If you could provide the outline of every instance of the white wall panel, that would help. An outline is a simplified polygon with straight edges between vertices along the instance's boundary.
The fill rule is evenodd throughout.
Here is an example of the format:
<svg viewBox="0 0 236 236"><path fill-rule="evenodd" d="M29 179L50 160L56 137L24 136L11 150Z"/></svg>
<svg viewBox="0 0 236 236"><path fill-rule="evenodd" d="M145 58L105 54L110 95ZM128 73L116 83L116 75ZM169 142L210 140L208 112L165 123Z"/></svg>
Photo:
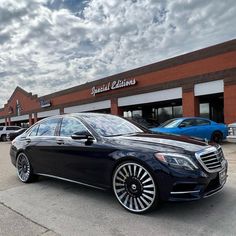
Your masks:
<svg viewBox="0 0 236 236"><path fill-rule="evenodd" d="M194 88L194 92L195 96L199 96L211 94L220 93L224 92L224 81L222 80L216 80L218 81L214 81L203 83L195 84Z"/></svg>
<svg viewBox="0 0 236 236"><path fill-rule="evenodd" d="M55 115L59 115L60 114L60 110L59 109L55 109L56 110L45 111L43 112L39 112L37 115L38 118L42 118L51 116Z"/></svg>
<svg viewBox="0 0 236 236"><path fill-rule="evenodd" d="M80 105L68 107L66 108L64 108L64 113L73 113L80 112L91 111L105 109L109 109L111 106L111 101L109 100L104 100L106 101L102 101L86 104Z"/></svg>
<svg viewBox="0 0 236 236"><path fill-rule="evenodd" d="M16 121L20 121L29 120L29 115L27 114L28 115L24 115L15 117L11 117L11 121L15 122Z"/></svg>
<svg viewBox="0 0 236 236"><path fill-rule="evenodd" d="M169 89L158 91L146 93L135 95L124 97L118 98L118 107L125 106L140 104L155 102L169 100L182 98L182 88L180 87L177 88Z"/></svg>

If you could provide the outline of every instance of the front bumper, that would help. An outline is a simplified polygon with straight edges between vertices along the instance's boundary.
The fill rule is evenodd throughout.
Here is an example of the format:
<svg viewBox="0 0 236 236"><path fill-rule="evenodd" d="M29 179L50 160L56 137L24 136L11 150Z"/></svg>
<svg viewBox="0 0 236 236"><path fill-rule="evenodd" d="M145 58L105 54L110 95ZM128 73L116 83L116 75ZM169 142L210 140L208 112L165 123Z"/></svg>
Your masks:
<svg viewBox="0 0 236 236"><path fill-rule="evenodd" d="M208 197L220 191L224 186L226 182L227 178L227 173L228 165L225 161L225 165L219 172L209 173L202 169L192 173L189 171L172 170L168 173L163 172L161 173L156 172L156 177L157 183L159 187L160 195L161 200L168 201L187 201L196 200Z"/></svg>

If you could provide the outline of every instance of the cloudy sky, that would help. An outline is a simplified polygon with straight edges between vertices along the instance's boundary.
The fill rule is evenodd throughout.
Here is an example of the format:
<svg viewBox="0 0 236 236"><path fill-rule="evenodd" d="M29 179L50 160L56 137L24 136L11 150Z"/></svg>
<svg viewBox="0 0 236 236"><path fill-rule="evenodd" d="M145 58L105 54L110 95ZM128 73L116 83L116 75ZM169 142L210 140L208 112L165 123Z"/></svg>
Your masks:
<svg viewBox="0 0 236 236"><path fill-rule="evenodd" d="M134 68L155 62L198 49L236 38L236 7L235 0L108 0L0 0L0 108L6 103L17 85L30 92L43 95Z"/></svg>

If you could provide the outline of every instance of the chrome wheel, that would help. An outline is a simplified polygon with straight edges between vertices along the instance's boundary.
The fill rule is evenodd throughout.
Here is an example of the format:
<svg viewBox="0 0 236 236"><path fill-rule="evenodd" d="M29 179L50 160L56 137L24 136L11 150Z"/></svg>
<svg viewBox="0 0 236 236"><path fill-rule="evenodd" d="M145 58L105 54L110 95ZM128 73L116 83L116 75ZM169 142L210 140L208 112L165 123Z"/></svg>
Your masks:
<svg viewBox="0 0 236 236"><path fill-rule="evenodd" d="M31 168L30 163L26 155L22 153L21 152L18 156L16 164L17 172L18 176L22 182L28 182L30 180L31 174Z"/></svg>
<svg viewBox="0 0 236 236"><path fill-rule="evenodd" d="M149 171L139 164L132 162L126 162L119 166L116 170L113 177L113 189L116 196L121 205L131 212L135 212L139 213L144 212L150 209L153 205L156 199L156 186L154 181Z"/></svg>

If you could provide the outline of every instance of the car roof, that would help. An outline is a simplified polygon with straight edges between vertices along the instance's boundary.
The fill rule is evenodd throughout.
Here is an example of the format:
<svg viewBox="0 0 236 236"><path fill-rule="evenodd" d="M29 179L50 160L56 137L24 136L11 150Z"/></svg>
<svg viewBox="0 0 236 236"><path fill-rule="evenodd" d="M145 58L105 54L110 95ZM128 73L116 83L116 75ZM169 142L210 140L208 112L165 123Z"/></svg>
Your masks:
<svg viewBox="0 0 236 236"><path fill-rule="evenodd" d="M172 118L178 120L192 119L198 119L209 120L210 122L210 119L202 117L182 117L178 118Z"/></svg>
<svg viewBox="0 0 236 236"><path fill-rule="evenodd" d="M10 125L12 126L0 126L1 127L18 127L23 128L19 126L14 126Z"/></svg>

